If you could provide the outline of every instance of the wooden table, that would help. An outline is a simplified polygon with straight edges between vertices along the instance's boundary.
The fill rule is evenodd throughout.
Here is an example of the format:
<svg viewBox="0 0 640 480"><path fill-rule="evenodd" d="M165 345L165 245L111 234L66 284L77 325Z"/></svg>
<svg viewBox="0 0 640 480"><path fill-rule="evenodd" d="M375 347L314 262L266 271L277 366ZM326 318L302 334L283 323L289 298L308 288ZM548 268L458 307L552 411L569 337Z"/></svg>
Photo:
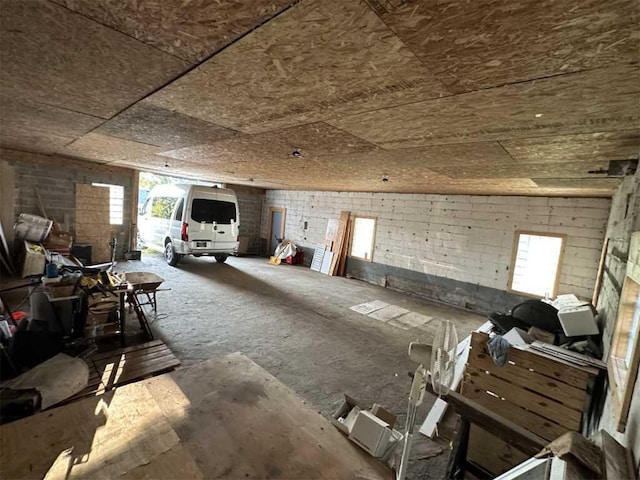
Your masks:
<svg viewBox="0 0 640 480"><path fill-rule="evenodd" d="M89 398L0 427L0 462L4 478L116 478L126 478L307 479L393 479L392 474L385 466L356 446L320 415L308 407L289 389L245 356L236 353L144 381L124 386L100 396Z"/></svg>

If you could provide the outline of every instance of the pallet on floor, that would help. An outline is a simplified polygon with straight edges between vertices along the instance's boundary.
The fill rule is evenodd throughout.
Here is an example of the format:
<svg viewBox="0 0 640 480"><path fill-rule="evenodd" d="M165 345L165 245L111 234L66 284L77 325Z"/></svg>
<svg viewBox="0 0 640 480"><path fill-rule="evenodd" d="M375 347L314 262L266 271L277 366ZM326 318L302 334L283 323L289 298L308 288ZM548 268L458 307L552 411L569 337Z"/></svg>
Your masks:
<svg viewBox="0 0 640 480"><path fill-rule="evenodd" d="M107 352L96 353L85 360L89 367L89 381L86 388L72 397L67 401L100 394L119 386L168 372L179 366L180 362L166 345L160 340L155 340L138 345L118 349Z"/></svg>

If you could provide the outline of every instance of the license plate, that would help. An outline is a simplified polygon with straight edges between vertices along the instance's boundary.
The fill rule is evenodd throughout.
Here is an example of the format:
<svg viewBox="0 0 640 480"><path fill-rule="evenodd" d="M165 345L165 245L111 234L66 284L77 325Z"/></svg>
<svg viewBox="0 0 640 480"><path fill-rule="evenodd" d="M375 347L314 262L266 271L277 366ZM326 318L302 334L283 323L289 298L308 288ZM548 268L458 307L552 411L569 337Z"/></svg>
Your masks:
<svg viewBox="0 0 640 480"><path fill-rule="evenodd" d="M196 242L196 247L200 247L204 248L207 247L207 242Z"/></svg>

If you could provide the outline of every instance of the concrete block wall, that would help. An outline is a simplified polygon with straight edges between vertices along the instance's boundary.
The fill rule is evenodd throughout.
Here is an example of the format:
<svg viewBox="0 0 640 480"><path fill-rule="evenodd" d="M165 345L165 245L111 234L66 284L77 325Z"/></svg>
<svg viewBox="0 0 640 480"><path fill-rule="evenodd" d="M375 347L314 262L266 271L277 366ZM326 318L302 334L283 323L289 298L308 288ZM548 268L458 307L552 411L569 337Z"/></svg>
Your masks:
<svg viewBox="0 0 640 480"><path fill-rule="evenodd" d="M355 215L377 216L377 228L373 263L504 291L507 287L515 231L520 230L565 234L567 238L560 279L559 293L571 293L591 299L611 202L604 198L561 198L535 197L358 193L274 190L267 192L263 211L262 236L268 236L268 207L283 207L287 208L285 236L304 247L311 249L324 238L328 218L337 218L343 209Z"/></svg>
<svg viewBox="0 0 640 480"><path fill-rule="evenodd" d="M248 253L262 253L263 242L261 242L261 231L262 209L266 192L262 189L237 185L228 184L224 186L235 191L238 199L239 212L240 218L240 227L239 231L240 235L249 237Z"/></svg>
<svg viewBox="0 0 640 480"><path fill-rule="evenodd" d="M0 159L13 173L11 184L3 182L3 189L8 188L13 191L13 203L12 214L14 222L20 213L27 213L41 215L37 201L36 188L48 216L59 223L64 224L73 232L75 221L75 185L97 183L120 185L124 186L124 217L122 225L112 225L111 236L118 238L118 248L117 257L122 258L123 252L128 250L131 220L131 202L134 171L129 169L106 167L84 162L85 167L80 163L58 158L20 152L19 156L3 150L0 154ZM3 225L6 231L12 229L12 225ZM46 159L50 160L49 165L42 162Z"/></svg>
<svg viewBox="0 0 640 480"><path fill-rule="evenodd" d="M604 331L603 340L605 354L603 359L607 360L616 323L621 292L625 275L633 272L636 276L640 270L640 266L628 260L632 257L638 258L640 253L636 251L635 255L631 255L631 234L640 231L640 170L632 177L626 177L612 198L612 206L606 233L609 243L606 257L602 287L597 307ZM604 428L632 451L636 467L636 475L640 475L640 377L636 377L625 433L616 432L617 424L614 414L613 398L609 390L599 428Z"/></svg>

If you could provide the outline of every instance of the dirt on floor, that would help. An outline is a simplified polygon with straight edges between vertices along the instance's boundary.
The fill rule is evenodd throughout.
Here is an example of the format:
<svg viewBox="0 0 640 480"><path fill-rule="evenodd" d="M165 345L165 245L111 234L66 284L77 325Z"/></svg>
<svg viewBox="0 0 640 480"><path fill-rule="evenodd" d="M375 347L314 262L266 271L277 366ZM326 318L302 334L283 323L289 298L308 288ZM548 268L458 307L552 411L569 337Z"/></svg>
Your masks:
<svg viewBox="0 0 640 480"><path fill-rule="evenodd" d="M481 316L352 279L326 276L301 266L271 265L266 259L253 257L232 257L222 264L209 257L185 257L177 267L168 266L161 255L144 251L142 261L119 262L117 271L147 271L156 273L166 279L161 287L171 290L158 292L158 311L152 325L157 338L164 340L185 366L233 352L242 352L279 379L311 406L325 416L332 414L346 393L369 405L379 403L397 414L399 430L403 431L411 379L408 374L417 368L407 355L409 341L431 341L434 329L404 329L354 311L349 308L375 299L433 318L428 326L435 326L440 318L454 321L460 340L486 321ZM417 433L408 478L434 479L443 477L449 448ZM436 398L428 394L417 418L416 432Z"/></svg>

